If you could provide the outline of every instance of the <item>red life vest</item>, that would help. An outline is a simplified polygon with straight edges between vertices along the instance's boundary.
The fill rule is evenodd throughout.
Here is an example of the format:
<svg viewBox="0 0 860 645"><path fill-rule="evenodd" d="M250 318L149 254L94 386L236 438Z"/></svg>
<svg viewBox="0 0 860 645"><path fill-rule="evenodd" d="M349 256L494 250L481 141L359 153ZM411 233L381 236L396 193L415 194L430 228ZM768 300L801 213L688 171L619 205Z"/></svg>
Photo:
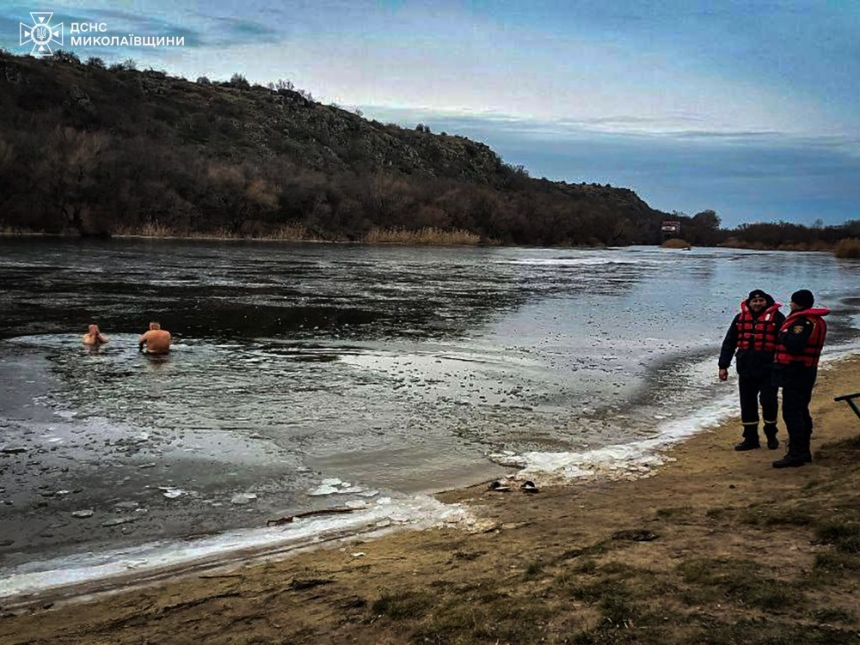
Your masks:
<svg viewBox="0 0 860 645"><path fill-rule="evenodd" d="M736 324L737 332L737 350L752 350L772 353L776 351L779 330L774 319L775 314L779 311L781 304L775 303L763 311L755 319L745 300L740 303L741 310Z"/></svg>
<svg viewBox="0 0 860 645"><path fill-rule="evenodd" d="M777 349L774 359L775 363L785 365L800 362L806 367L814 367L818 365L820 356L824 343L827 331L827 326L823 317L829 314L831 310L824 308L811 308L791 313L787 318L780 331L781 333L789 330L799 318L805 318L811 321L814 326L802 352L797 354L789 353L783 343L778 343Z"/></svg>

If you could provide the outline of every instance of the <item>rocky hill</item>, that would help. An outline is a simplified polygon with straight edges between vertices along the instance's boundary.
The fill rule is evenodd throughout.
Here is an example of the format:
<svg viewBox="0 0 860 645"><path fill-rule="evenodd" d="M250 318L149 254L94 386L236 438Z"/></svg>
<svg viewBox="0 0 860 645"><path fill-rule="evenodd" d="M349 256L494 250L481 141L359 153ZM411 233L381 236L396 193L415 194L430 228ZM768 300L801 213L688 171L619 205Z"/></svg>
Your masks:
<svg viewBox="0 0 860 645"><path fill-rule="evenodd" d="M333 105L324 105L284 81L276 87L251 86L238 74L228 83L213 83L204 78L191 81L154 70L140 71L125 63L107 67L99 58L82 62L71 54L60 52L45 60L0 53L0 227L58 232L75 230L84 234L159 231L180 234L268 235L287 228L323 239L362 239L371 229L418 229L459 230L505 243L542 244L618 244L659 241L659 222L665 214L652 209L631 190L593 184L573 184L531 179L523 168L508 165L486 145L455 134L433 133L422 124L413 129L373 121Z"/></svg>

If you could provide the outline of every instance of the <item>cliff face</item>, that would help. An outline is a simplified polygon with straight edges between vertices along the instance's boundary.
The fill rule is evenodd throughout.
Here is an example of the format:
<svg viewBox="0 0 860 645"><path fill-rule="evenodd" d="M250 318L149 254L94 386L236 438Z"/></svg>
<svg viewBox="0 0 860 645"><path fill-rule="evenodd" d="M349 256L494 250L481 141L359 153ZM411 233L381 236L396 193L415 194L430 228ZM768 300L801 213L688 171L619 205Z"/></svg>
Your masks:
<svg viewBox="0 0 860 645"><path fill-rule="evenodd" d="M238 74L230 83L193 82L157 71L138 71L119 64L106 68L98 59L82 63L72 55L61 53L48 60L0 55L0 225L38 229L106 232L144 226L162 226L184 232L228 231L235 234L254 234L276 226L298 225L332 238L355 239L375 227L463 229L502 241L520 243L624 243L654 241L660 216L629 189L531 179L524 170L504 163L490 147L460 136L432 132L422 124L412 130L364 119L361 115L313 101L310 95L281 82L279 90L250 85Z"/></svg>

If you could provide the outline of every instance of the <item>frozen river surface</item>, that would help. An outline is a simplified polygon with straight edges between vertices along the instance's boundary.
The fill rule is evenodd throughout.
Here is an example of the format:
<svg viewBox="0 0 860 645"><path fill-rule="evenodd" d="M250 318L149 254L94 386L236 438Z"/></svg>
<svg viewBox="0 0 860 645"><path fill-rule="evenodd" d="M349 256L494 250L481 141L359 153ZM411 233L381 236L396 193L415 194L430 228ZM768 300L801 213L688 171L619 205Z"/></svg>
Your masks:
<svg viewBox="0 0 860 645"><path fill-rule="evenodd" d="M716 381L716 353L738 303L753 288L764 288L784 303L796 288L808 288L832 311L830 354L854 350L860 325L860 264L828 255L707 249L684 252L642 247L598 250L494 249L436 249L315 245L119 241L0 240L0 553L9 593L40 585L39 571L111 561L99 555L119 548L124 563L153 561L152 542L177 555L192 537L221 550L230 531L265 529L266 520L317 509L354 507L356 520L379 524L451 514L422 494L497 477L516 465L543 482L626 468L647 469L652 448L734 411L734 386ZM151 360L137 352L136 338L155 319L174 334L174 350L167 359ZM96 352L84 350L79 338L95 320L112 341ZM263 531L249 541L274 539ZM320 531L338 523L321 519Z"/></svg>

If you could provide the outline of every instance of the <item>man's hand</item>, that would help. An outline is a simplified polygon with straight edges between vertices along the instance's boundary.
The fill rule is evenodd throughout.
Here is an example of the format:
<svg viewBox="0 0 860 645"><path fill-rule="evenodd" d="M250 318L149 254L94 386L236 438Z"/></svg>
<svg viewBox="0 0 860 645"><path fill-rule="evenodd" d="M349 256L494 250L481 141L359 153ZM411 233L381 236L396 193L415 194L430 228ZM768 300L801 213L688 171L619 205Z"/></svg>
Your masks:
<svg viewBox="0 0 860 645"><path fill-rule="evenodd" d="M728 380L728 370L726 369L719 369L718 376L719 374L719 380L724 381Z"/></svg>

